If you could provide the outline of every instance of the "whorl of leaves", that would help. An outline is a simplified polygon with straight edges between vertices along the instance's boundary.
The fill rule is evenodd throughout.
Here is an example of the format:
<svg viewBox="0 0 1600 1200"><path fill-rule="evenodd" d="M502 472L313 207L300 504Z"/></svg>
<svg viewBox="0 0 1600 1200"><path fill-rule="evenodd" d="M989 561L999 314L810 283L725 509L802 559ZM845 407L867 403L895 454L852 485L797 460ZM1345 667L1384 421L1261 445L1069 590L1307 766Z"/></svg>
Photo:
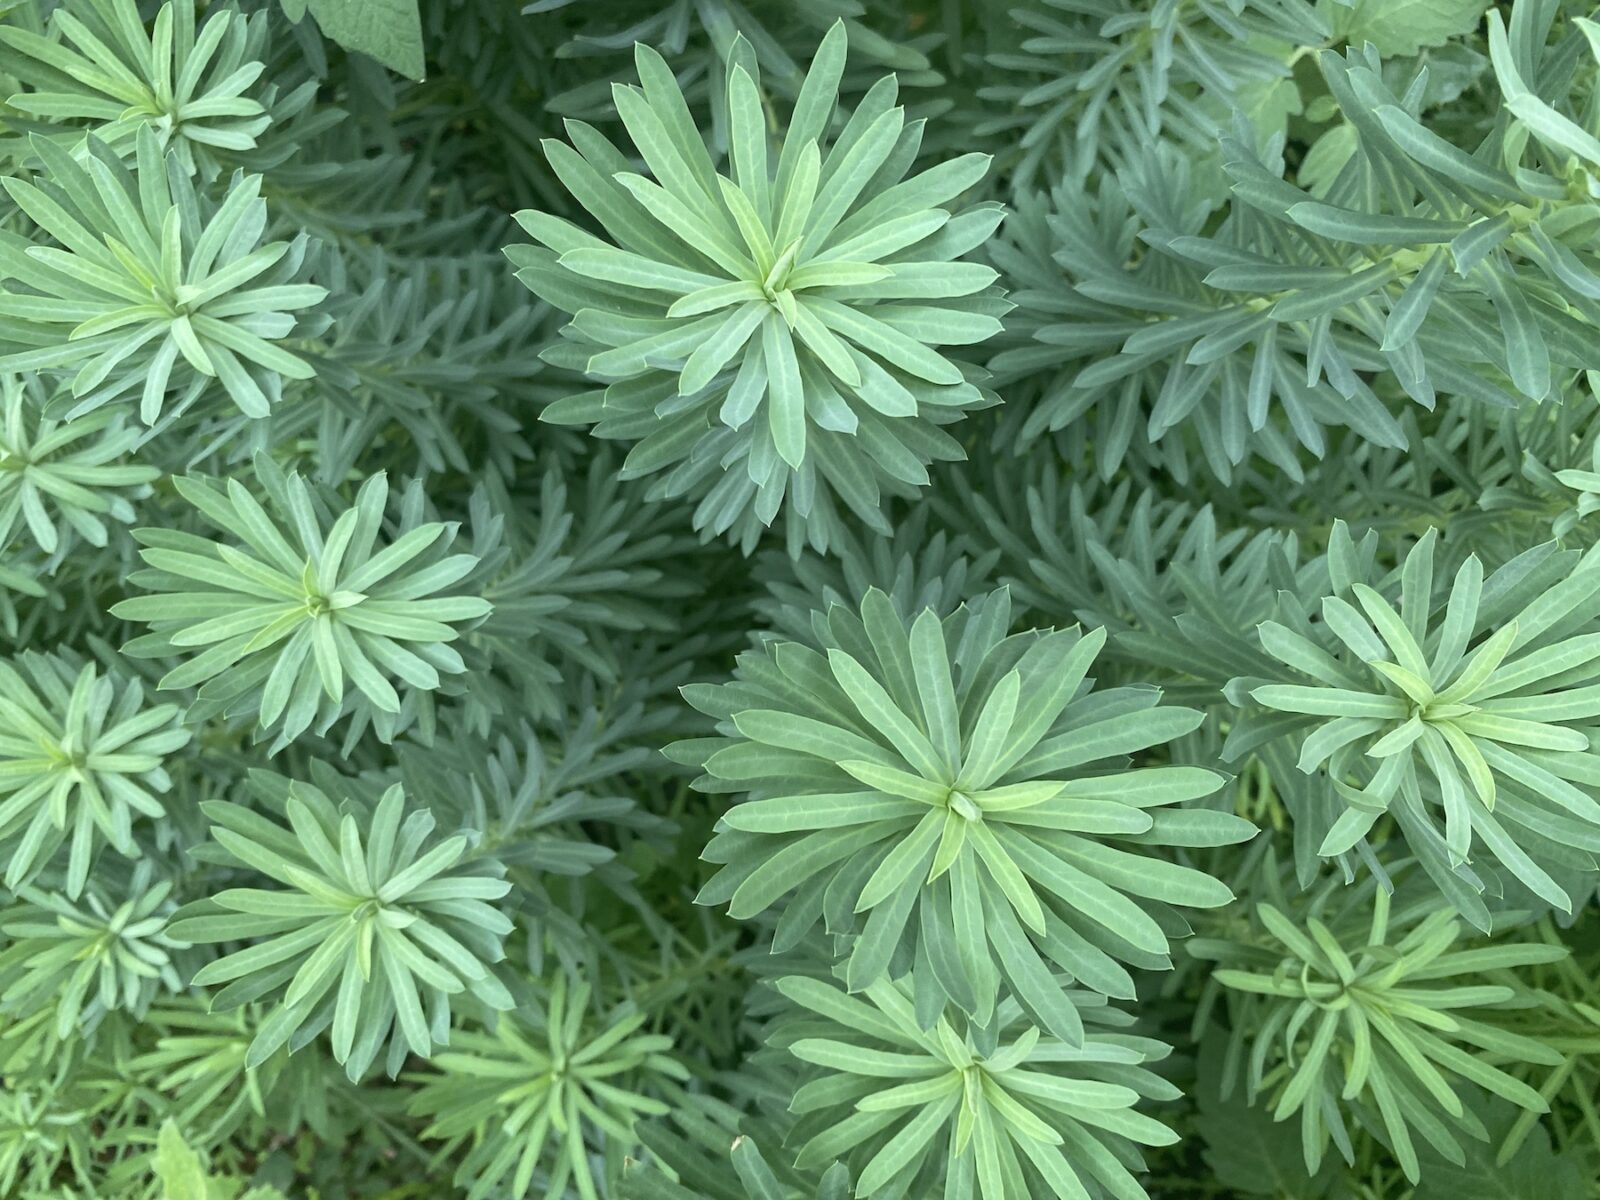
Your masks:
<svg viewBox="0 0 1600 1200"><path fill-rule="evenodd" d="M774 159L754 58L732 57L727 96L730 136L726 174L720 173L664 60L641 44L635 54L641 86L614 89L615 107L653 179L629 171L627 158L594 128L569 122L573 144L546 142L552 167L607 235L601 238L547 213L523 212L517 219L542 248L510 247L520 278L548 303L574 316L547 357L607 384L546 408L544 420L595 426L595 434L638 442L621 469L624 477L666 472L660 494L697 497L696 526L716 534L732 529L748 547L786 506L793 515L790 542L827 548L846 512L887 532L879 507L882 494L907 494L927 481L926 464L960 457L959 444L938 428L993 400L979 387L983 374L947 357L941 348L979 343L997 332L1008 305L992 287L997 272L982 264L955 261L981 244L1004 215L998 205L954 206L983 179L988 159L973 153L911 176L923 128L898 106L893 75L875 85L835 134L832 119L846 54L846 30L836 24L819 47Z"/></svg>
<svg viewBox="0 0 1600 1200"><path fill-rule="evenodd" d="M1233 1034L1229 1060L1235 1079L1245 1061L1248 1095L1269 1094L1274 1121L1299 1116L1306 1169L1316 1173L1331 1141L1348 1160L1352 1155L1349 1113L1381 1135L1413 1183L1419 1178L1418 1138L1451 1161L1462 1162L1461 1137L1489 1140L1480 1121L1463 1103L1457 1084L1467 1082L1538 1114L1549 1107L1542 1095L1495 1063L1559 1066L1560 1054L1537 1040L1499 1027L1495 1014L1528 1003L1528 990L1512 969L1564 958L1565 948L1536 943L1472 946L1451 909L1437 907L1426 892L1391 901L1389 891L1370 883L1352 888L1318 888L1293 915L1265 902L1256 906L1253 937L1225 942L1195 939L1190 952L1219 963L1211 979L1228 993ZM1493 984L1473 982L1489 971L1498 973Z"/></svg>
<svg viewBox="0 0 1600 1200"><path fill-rule="evenodd" d="M278 886L228 888L181 910L171 926L172 936L194 943L235 942L248 936L254 943L208 963L193 978L196 985L227 984L211 1002L222 1011L269 995L277 999L250 1046L247 1065L258 1065L287 1043L301 1044L325 1028L330 1029L333 1053L355 1081L385 1050L391 1076L409 1053L425 1057L450 1040L450 997L467 993L492 1010L510 1009L515 1002L489 966L504 956L502 941L512 924L489 904L511 890L497 862L462 862L470 843L463 835L433 840L434 818L425 810L406 811L403 789L395 784L371 811L348 802L341 807L316 787L262 774L254 785L263 795L281 803L287 826L236 804L213 802L203 805L220 861L257 871Z"/></svg>
<svg viewBox="0 0 1600 1200"><path fill-rule="evenodd" d="M0 661L0 817L0 840L9 854L4 886L14 890L44 870L64 843L68 846L62 888L74 900L82 893L98 848L104 844L128 858L140 855L132 833L135 817L158 820L167 815L159 796L172 786L164 761L190 741L190 732L178 726L180 707L174 704L148 705L142 686L87 662L80 666L64 658L28 653L19 660L22 670Z"/></svg>
<svg viewBox="0 0 1600 1200"><path fill-rule="evenodd" d="M817 646L778 641L743 656L735 683L686 689L687 699L721 722L722 738L680 745L674 752L703 766L705 791L749 793L726 813L705 857L724 866L698 897L702 903L728 903L734 917L753 917L788 896L774 932L774 949L786 950L821 920L832 933L856 933L844 973L852 992L913 969L922 984L918 1012L930 1021L947 1000L987 1025L1005 987L1055 1036L1075 1045L1083 1037L1079 1013L1053 978L1057 970L1110 995L1132 997L1134 984L1123 963L1159 970L1170 951L1160 919L1169 905L1213 907L1231 900L1229 889L1197 871L1115 847L1112 843L1220 845L1250 837L1252 826L1228 814L1175 807L1216 791L1223 780L1209 770L1180 766L1127 766L1128 757L1193 730L1200 713L1161 706L1155 689L1091 690L1086 678L1104 635L1033 631L1011 635L1009 594L996 592L943 619L929 608L907 623L882 591L872 590L857 613L836 605L816 622Z"/></svg>
<svg viewBox="0 0 1600 1200"><path fill-rule="evenodd" d="M1172 1087L1142 1064L1161 1060L1169 1049L1156 1041L1121 1032L1132 1020L1097 996L1065 992L1070 1002L1082 1005L1089 1029L1075 1045L1064 1044L1025 1022L1011 1001L980 1029L964 1031L943 1017L926 1029L905 989L880 980L857 999L813 978L788 978L776 987L807 1015L779 1028L773 1042L816 1068L795 1093L796 1137L805 1139L796 1165L813 1165L839 1158L859 1166L857 1195L941 1194L948 1199L975 1194L1009 1200L1047 1195L1062 1198L1086 1194L1086 1184L1113 1194L1139 1187L1131 1171L1141 1169L1139 1146L1170 1145L1176 1135L1134 1107L1146 1098L1170 1098Z"/></svg>
<svg viewBox="0 0 1600 1200"><path fill-rule="evenodd" d="M77 11L62 6L51 13L48 24L60 33L60 40L22 26L0 27L0 60L24 87L7 101L8 108L35 120L43 132L81 128L123 154L130 151L141 128L149 125L163 148L170 148L186 170L212 165L218 155L256 148L256 137L272 122L264 105L252 93L265 68L251 51L260 51L261 36L252 37L251 21L237 11L215 10L199 23L194 6L182 3L164 3L147 30L134 0L91 0ZM256 35L264 33L264 21L253 22Z"/></svg>
<svg viewBox="0 0 1600 1200"><path fill-rule="evenodd" d="M152 633L129 644L126 652L139 657L186 657L161 680L163 690L202 685L190 714L250 715L261 731L275 731L282 746L316 722L322 732L353 707L389 736L405 708L394 682L425 691L440 687L440 674L460 674L466 665L449 643L458 637L457 624L483 617L492 606L479 596L434 594L449 588L478 565L476 555L446 553L455 537L455 525L402 518L397 535L387 536L388 485L384 474L374 475L336 516L298 473L285 474L269 457L257 456L254 469L271 511L235 478L223 487L196 477L175 477L172 485L227 541L166 529L137 530L146 567L131 580L153 594L121 601L114 615L151 624Z"/></svg>
<svg viewBox="0 0 1600 1200"><path fill-rule="evenodd" d="M1355 546L1342 525L1335 531L1329 566L1334 591L1312 613L1289 610L1259 626L1260 645L1294 682L1260 684L1236 679L1228 690L1279 714L1263 721L1245 718L1231 734L1241 746L1287 726L1298 745L1298 769L1323 773L1346 806L1318 847L1321 855L1341 855L1370 835L1377 820L1390 815L1421 863L1465 913L1486 927L1482 877L1468 865L1475 843L1541 900L1569 913L1574 901L1548 871L1585 870L1600 847L1600 808L1590 791L1600 783L1600 764L1590 752L1589 726L1600 713L1593 679L1599 674L1600 559L1593 554L1529 553L1487 576L1475 555L1462 562L1447 587L1435 569L1436 531L1430 531L1409 550L1386 594L1359 579Z"/></svg>
<svg viewBox="0 0 1600 1200"><path fill-rule="evenodd" d="M327 289L297 281L308 248L306 237L260 244L268 221L259 176L237 176L216 204L201 196L175 154L163 154L149 125L138 131L133 171L93 136L82 162L47 139L34 137L32 148L49 170L36 183L9 176L2 181L12 200L50 239L42 245L8 231L0 240L6 278L0 296L0 370L44 372L70 381L73 402L64 407L69 417L136 395L140 420L153 425L167 412L173 392L180 412L216 382L244 415L263 418L281 396L283 379L310 379L314 368L278 343L296 329L299 311L321 302Z"/></svg>

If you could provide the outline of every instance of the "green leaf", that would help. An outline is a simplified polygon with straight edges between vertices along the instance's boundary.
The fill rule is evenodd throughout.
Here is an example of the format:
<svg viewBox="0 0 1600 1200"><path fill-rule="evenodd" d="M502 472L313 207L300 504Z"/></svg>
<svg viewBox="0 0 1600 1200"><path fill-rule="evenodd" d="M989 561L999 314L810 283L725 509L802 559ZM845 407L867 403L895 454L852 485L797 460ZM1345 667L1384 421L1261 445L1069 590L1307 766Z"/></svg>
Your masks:
<svg viewBox="0 0 1600 1200"><path fill-rule="evenodd" d="M162 1123L157 1144L155 1173L162 1186L162 1200L209 1200L206 1176L196 1152L187 1145L176 1124L170 1119Z"/></svg>
<svg viewBox="0 0 1600 1200"><path fill-rule="evenodd" d="M1349 7L1335 4L1324 6L1336 29L1348 41L1358 47L1364 42L1372 42L1383 56L1411 56L1428 47L1438 46L1476 30L1488 5L1488 0L1355 0Z"/></svg>
<svg viewBox="0 0 1600 1200"><path fill-rule="evenodd" d="M425 73L424 48L417 0L293 0L294 10L285 2L285 9L292 21L308 10L327 37L347 49L364 53L408 79L422 80Z"/></svg>

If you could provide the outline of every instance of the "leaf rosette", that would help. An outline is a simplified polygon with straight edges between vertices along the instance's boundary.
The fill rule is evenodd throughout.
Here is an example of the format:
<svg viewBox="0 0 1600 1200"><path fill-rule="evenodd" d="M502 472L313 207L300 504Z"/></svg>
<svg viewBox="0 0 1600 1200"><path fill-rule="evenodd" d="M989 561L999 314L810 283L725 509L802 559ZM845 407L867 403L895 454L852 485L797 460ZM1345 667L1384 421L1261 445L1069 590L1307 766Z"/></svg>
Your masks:
<svg viewBox="0 0 1600 1200"><path fill-rule="evenodd" d="M1220 845L1250 837L1255 827L1231 814L1184 805L1216 792L1224 778L1203 767L1130 764L1128 758L1194 731L1204 718L1199 711L1160 705L1160 692L1143 686L1093 690L1088 675L1104 632L1032 631L1011 635L1009 593L994 592L942 620L931 608L907 621L882 591L872 590L857 612L835 605L816 621L817 645L775 641L742 656L733 683L685 688L688 700L719 721L719 737L678 744L669 753L703 767L702 790L749 794L725 813L704 857L723 866L701 893L701 903L728 903L734 917L750 918L784 901L775 929L775 950L791 947L818 923L851 940L843 976L852 991L912 970L919 983L919 1013L930 1024L948 999L986 1025L1005 986L1050 1033L1074 1044L1084 1036L1078 1013L1055 979L1057 970L1106 995L1133 997L1133 981L1123 964L1158 970L1170 966L1168 936L1185 928L1177 907L1215 907L1232 899L1228 887L1197 870L1146 852L1145 847Z"/></svg>
<svg viewBox="0 0 1600 1200"><path fill-rule="evenodd" d="M615 86L614 104L650 176L643 175L598 131L577 121L567 124L573 146L549 140L544 147L556 173L600 228L603 237L545 212L523 211L516 218L539 245L507 248L524 284L571 319L547 359L586 373L606 386L550 404L543 420L593 426L597 436L636 441L621 474L638 477L665 471L659 494L698 497L695 525L711 534L732 531L748 547L787 505L793 517L789 541L826 549L845 510L887 533L879 502L884 494L908 495L926 482L929 462L962 458L961 447L941 427L992 401L978 369L947 357L944 348L979 343L996 333L1009 305L993 287L995 270L960 258L983 244L1004 215L996 203L957 207L987 172L987 155L968 154L908 176L922 139L922 121L907 121L891 75L873 87L831 139L834 109L846 57L846 33L841 23L821 42L774 161L756 62L743 42L732 50L727 79L730 138L728 174L720 174L666 61L643 45L635 51L641 86Z"/></svg>

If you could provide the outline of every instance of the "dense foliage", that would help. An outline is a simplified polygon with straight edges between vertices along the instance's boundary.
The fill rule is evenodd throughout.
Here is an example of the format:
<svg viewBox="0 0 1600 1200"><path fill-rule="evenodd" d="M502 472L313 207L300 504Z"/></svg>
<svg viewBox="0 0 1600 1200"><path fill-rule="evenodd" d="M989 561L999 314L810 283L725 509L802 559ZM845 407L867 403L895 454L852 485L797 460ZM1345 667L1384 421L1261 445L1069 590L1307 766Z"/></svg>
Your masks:
<svg viewBox="0 0 1600 1200"><path fill-rule="evenodd" d="M0 1200L1600 1200L1600 15L1572 0L0 0Z"/></svg>

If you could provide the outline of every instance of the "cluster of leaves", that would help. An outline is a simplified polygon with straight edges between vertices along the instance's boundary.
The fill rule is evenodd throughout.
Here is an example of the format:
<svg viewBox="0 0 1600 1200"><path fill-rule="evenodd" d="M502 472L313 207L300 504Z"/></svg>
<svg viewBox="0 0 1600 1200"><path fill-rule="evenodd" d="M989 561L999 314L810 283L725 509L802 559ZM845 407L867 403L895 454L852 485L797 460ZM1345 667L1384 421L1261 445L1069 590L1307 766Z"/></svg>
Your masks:
<svg viewBox="0 0 1600 1200"><path fill-rule="evenodd" d="M1600 1200L1600 305L1600 24L1579 0L1158 0L0 0L0 1200L1244 1200Z"/></svg>
<svg viewBox="0 0 1600 1200"><path fill-rule="evenodd" d="M847 53L845 27L839 23L820 43L772 164L757 60L746 42L728 60L729 173L719 175L667 62L641 43L636 54L640 86L614 88L616 111L654 180L626 170L628 159L597 130L575 121L568 128L576 146L547 143L552 168L611 241L544 213L520 212L518 222L540 245L508 249L521 281L548 303L574 315L545 359L581 370L609 386L558 401L543 412L545 421L594 425L597 436L637 440L621 473L640 477L672 467L659 493L696 497L695 526L717 535L733 528L748 548L783 510L792 517L790 544L828 549L844 511L884 533L880 493L905 494L927 481L927 463L960 457L959 445L937 428L995 399L978 386L984 375L945 357L939 347L979 343L999 332L1008 304L995 293L996 270L981 263L953 261L984 243L1004 216L997 202L951 209L984 178L989 159L974 152L904 178L917 157L923 130L895 105L897 79L887 76L867 92L835 137L828 138Z"/></svg>

